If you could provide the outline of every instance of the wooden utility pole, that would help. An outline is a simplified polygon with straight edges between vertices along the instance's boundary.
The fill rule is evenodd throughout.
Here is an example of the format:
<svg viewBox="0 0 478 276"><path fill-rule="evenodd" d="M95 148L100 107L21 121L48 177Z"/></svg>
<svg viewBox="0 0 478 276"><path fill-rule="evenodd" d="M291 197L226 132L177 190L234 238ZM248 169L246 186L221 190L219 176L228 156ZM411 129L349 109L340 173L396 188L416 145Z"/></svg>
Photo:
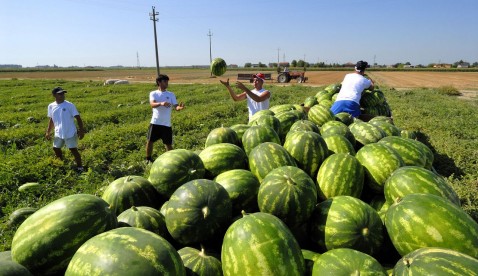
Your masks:
<svg viewBox="0 0 478 276"><path fill-rule="evenodd" d="M158 51L157 36L156 27L156 23L158 20L157 18L156 20L156 15L160 15L159 14L158 12L155 12L155 8L156 7L152 6L152 13L148 14L150 15L150 20L154 21L153 22L154 30L155 51L156 55L156 63L157 75L158 77L160 73L159 64Z"/></svg>

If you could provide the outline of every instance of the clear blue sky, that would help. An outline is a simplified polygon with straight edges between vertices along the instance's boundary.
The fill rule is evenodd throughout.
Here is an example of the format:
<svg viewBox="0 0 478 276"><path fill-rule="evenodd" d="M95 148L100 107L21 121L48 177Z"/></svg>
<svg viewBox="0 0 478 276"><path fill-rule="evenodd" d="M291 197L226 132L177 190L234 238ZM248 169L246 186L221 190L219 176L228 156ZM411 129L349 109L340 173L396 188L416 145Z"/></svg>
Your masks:
<svg viewBox="0 0 478 276"><path fill-rule="evenodd" d="M160 66L204 65L209 63L209 29L212 34L212 56L224 58L228 64L265 63L281 61L304 60L308 62L345 63L363 59L370 63L389 64L410 62L415 65L441 62L450 63L462 60L472 63L478 61L478 0L312 0L308 1L256 0L229 1L225 0L165 0L161 1L135 0L0 0L0 64L20 64L26 67L39 65L78 66L98 65L103 66L136 66L138 58L141 66L155 66L155 54L153 24L149 16L154 5L158 14L157 30Z"/></svg>

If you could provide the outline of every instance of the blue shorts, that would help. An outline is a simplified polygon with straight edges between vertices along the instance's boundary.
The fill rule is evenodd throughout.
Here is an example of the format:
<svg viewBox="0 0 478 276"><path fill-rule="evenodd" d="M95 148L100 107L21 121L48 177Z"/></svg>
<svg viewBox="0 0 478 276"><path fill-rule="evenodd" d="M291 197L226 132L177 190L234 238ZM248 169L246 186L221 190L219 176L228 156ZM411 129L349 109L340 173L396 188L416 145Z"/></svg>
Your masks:
<svg viewBox="0 0 478 276"><path fill-rule="evenodd" d="M336 101L332 106L330 109L334 115L335 115L341 112L345 112L350 114L354 117L358 117L361 114L360 109L360 105L357 103L353 101L346 100L342 100L340 101Z"/></svg>

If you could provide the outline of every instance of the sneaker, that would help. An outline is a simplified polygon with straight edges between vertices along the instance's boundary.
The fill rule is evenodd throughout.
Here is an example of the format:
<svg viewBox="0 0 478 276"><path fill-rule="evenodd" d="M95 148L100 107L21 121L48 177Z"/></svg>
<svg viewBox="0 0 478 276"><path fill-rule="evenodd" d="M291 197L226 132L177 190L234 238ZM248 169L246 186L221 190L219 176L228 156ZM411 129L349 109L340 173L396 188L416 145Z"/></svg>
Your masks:
<svg viewBox="0 0 478 276"><path fill-rule="evenodd" d="M145 160L146 163L150 164L154 162L154 160L150 157L146 157Z"/></svg>
<svg viewBox="0 0 478 276"><path fill-rule="evenodd" d="M79 174L80 172L80 174L84 172L84 167L77 167L77 169L76 169Z"/></svg>

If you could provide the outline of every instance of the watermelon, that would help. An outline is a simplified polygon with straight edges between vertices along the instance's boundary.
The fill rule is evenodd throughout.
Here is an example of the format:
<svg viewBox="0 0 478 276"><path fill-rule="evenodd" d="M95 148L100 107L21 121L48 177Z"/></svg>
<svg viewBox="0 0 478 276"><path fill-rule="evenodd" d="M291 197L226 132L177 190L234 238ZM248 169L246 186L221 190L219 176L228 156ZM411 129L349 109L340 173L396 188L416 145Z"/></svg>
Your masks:
<svg viewBox="0 0 478 276"><path fill-rule="evenodd" d="M271 115L273 116L275 114L272 110L268 109L263 109L265 110L260 110L253 114L250 120L251 121L255 120L257 118L263 115Z"/></svg>
<svg viewBox="0 0 478 276"><path fill-rule="evenodd" d="M216 76L221 76L225 73L227 69L227 65L225 61L221 58L216 58L212 60L210 67L211 73Z"/></svg>
<svg viewBox="0 0 478 276"><path fill-rule="evenodd" d="M29 276L33 275L27 268L20 264L16 262L9 260L0 260L0 275L5 276Z"/></svg>
<svg viewBox="0 0 478 276"><path fill-rule="evenodd" d="M390 123L386 121L378 120L372 121L371 119L368 123L378 127L388 136L400 136L400 130L396 126L391 123Z"/></svg>
<svg viewBox="0 0 478 276"><path fill-rule="evenodd" d="M374 255L380 251L383 240L383 224L376 210L359 199L349 196L336 196L322 202L317 205L310 220L310 233L313 240L325 251L337 248L349 248L357 250L367 254Z"/></svg>
<svg viewBox="0 0 478 276"><path fill-rule="evenodd" d="M69 264L65 276L82 275L88 276L93 275L186 275L186 271L182 262L181 258L176 250L168 241L156 234L147 230L134 227L122 227L105 232L94 237L83 243L73 257Z"/></svg>
<svg viewBox="0 0 478 276"><path fill-rule="evenodd" d="M324 99L325 100L320 101L319 105L321 105L325 107L330 109L333 104L334 103L330 100Z"/></svg>
<svg viewBox="0 0 478 276"><path fill-rule="evenodd" d="M41 208L26 219L20 226L13 237L11 249L12 256L12 260L24 266L34 274L48 274L63 273L74 254L81 245L89 239L101 233L117 227L117 220L114 212L104 200L96 196L87 194L76 194L63 197L52 202Z"/></svg>
<svg viewBox="0 0 478 276"><path fill-rule="evenodd" d="M465 211L448 200L436 195L428 194L410 194L405 196L399 201L393 204L388 208L385 219L385 226L393 244L399 253L403 256L417 249L424 247L440 247L450 249L478 258L478 223L471 218Z"/></svg>
<svg viewBox="0 0 478 276"><path fill-rule="evenodd" d="M236 169L234 170L227 171L218 175L214 180L215 181L225 188L229 195L232 202L232 207L233 215L239 215L243 209L245 212L253 212L258 211L257 200L257 196L260 184L258 180L250 171L241 169Z"/></svg>
<svg viewBox="0 0 478 276"><path fill-rule="evenodd" d="M350 130L354 136L357 143L355 148L359 148L365 145L378 142L381 139L387 135L378 127L366 122L361 122L357 121L350 125L349 126Z"/></svg>
<svg viewBox="0 0 478 276"><path fill-rule="evenodd" d="M211 255L207 255L204 249L200 250L190 247L185 247L178 250L178 251L186 270L188 275L222 275L222 265L219 259Z"/></svg>
<svg viewBox="0 0 478 276"><path fill-rule="evenodd" d="M31 215L38 210L38 208L28 207L23 207L21 208L20 208L11 213L8 220L8 225L11 226L16 226L20 224L27 218Z"/></svg>
<svg viewBox="0 0 478 276"><path fill-rule="evenodd" d="M335 153L347 153L354 156L356 155L356 151L354 147L350 141L345 136L338 134L326 134L322 136L326 144L329 151L329 155Z"/></svg>
<svg viewBox="0 0 478 276"><path fill-rule="evenodd" d="M313 96L308 96L310 97L305 98L304 103L304 107L310 108L311 107L317 104L318 104L317 97Z"/></svg>
<svg viewBox="0 0 478 276"><path fill-rule="evenodd" d="M281 133L281 123L279 120L279 119L272 115L265 115L267 114L260 116L250 122L249 125L253 126L256 125L265 125L272 128L277 134Z"/></svg>
<svg viewBox="0 0 478 276"><path fill-rule="evenodd" d="M372 118L369 120L369 123L373 124L376 123L385 122L394 125L393 120L391 117L381 116L377 116ZM400 133L400 130L399 131Z"/></svg>
<svg viewBox="0 0 478 276"><path fill-rule="evenodd" d="M251 127L245 131L242 137L242 142L245 153L249 156L251 150L260 144L266 142L273 142L278 144L282 144L281 143L278 133L272 128L268 126L264 125L251 126Z"/></svg>
<svg viewBox="0 0 478 276"><path fill-rule="evenodd" d="M29 183L22 184L18 189L19 192L26 193L35 193L39 192L42 188L42 186L37 182L27 182Z"/></svg>
<svg viewBox="0 0 478 276"><path fill-rule="evenodd" d="M308 113L308 119L320 127L327 122L330 121L334 120L334 116L330 109L324 106L320 105L313 105L315 106L311 107Z"/></svg>
<svg viewBox="0 0 478 276"><path fill-rule="evenodd" d="M205 146L206 147L210 146L214 144L223 143L229 143L240 146L239 139L237 134L233 129L226 127L220 127L214 129L210 131L206 139Z"/></svg>
<svg viewBox="0 0 478 276"><path fill-rule="evenodd" d="M395 150L399 154L403 160L406 166L417 166L424 167L427 163L427 157L422 148L416 144L414 140L397 136L386 136L377 143L382 143L389 146Z"/></svg>
<svg viewBox="0 0 478 276"><path fill-rule="evenodd" d="M232 204L228 193L223 186L214 181L206 179L196 179L188 182L184 184L175 191L168 202L166 209L166 225L168 230L174 239L183 245L206 241L213 238L224 230L227 225L229 225L232 214Z"/></svg>
<svg viewBox="0 0 478 276"><path fill-rule="evenodd" d="M247 124L236 124L229 127L236 132L238 138L239 146L242 147L243 147L242 142L242 137L244 133L250 126Z"/></svg>
<svg viewBox="0 0 478 276"><path fill-rule="evenodd" d="M320 90L320 91L316 93L315 97L317 98L318 103L319 103L324 100L330 100L332 96L332 95L329 91L325 90Z"/></svg>
<svg viewBox="0 0 478 276"><path fill-rule="evenodd" d="M148 179L153 185L159 193L167 198L169 198L176 189L183 184L191 180L203 178L205 174L205 168L200 156L191 150L181 149L174 149L164 153L157 158L152 165L150 170Z"/></svg>
<svg viewBox="0 0 478 276"><path fill-rule="evenodd" d="M354 122L354 119L351 114L350 114L346 112L341 112L334 115L335 119L336 120L341 122L348 126Z"/></svg>
<svg viewBox="0 0 478 276"><path fill-rule="evenodd" d="M294 110L297 108L292 104L281 104L279 105L275 105L270 107L269 110L273 112L274 114L272 115L276 115L279 114L283 112Z"/></svg>
<svg viewBox="0 0 478 276"><path fill-rule="evenodd" d="M247 169L247 156L243 149L236 145L231 144L227 143L218 143L210 146L204 149L199 155L203 163L206 170L205 177L211 179L215 177L223 172L234 169Z"/></svg>
<svg viewBox="0 0 478 276"><path fill-rule="evenodd" d="M11 251L3 251L1 252L0 253L0 261L12 261Z"/></svg>
<svg viewBox="0 0 478 276"><path fill-rule="evenodd" d="M329 121L322 125L322 126L320 130L320 134L323 136L331 134L338 134L342 135L348 139L353 146L355 146L356 142L354 135L352 133L348 127L343 123L339 121Z"/></svg>
<svg viewBox="0 0 478 276"><path fill-rule="evenodd" d="M318 133L320 133L319 127L315 124L312 122L308 120L305 120L301 119L303 120L298 120L294 122L291 126L288 133L299 130L306 131L312 131Z"/></svg>
<svg viewBox="0 0 478 276"><path fill-rule="evenodd" d="M309 131L296 131L288 134L283 146L290 154L294 159L298 167L305 171L310 177L315 178L321 164L328 155L328 150L327 145L322 137L317 133Z"/></svg>
<svg viewBox="0 0 478 276"><path fill-rule="evenodd" d="M412 130L410 130L402 129L400 132L400 136L405 138L416 139L417 139L417 132Z"/></svg>
<svg viewBox="0 0 478 276"><path fill-rule="evenodd" d="M307 249L301 249L306 265L306 270L305 275L312 275L312 272L315 261L319 258L321 254L318 253Z"/></svg>
<svg viewBox="0 0 478 276"><path fill-rule="evenodd" d="M312 275L377 275L377 276L381 275L386 276L387 274L385 270L382 266L376 259L369 255L359 251L347 248L337 248L323 253L315 262L313 268Z"/></svg>
<svg viewBox="0 0 478 276"><path fill-rule="evenodd" d="M388 202L393 203L408 194L419 193L435 194L449 200L455 205L460 206L460 200L458 196L451 186L446 181L443 177L431 171L421 167L415 166L405 166L396 170L385 182L384 191L385 197Z"/></svg>
<svg viewBox="0 0 478 276"><path fill-rule="evenodd" d="M377 192L382 192L387 178L396 170L405 165L400 155L392 148L382 143L372 143L364 146L356 152L356 157L365 169L365 179L368 186L373 190Z"/></svg>
<svg viewBox="0 0 478 276"><path fill-rule="evenodd" d="M131 175L122 177L115 180L108 185L102 195L102 199L106 201L117 215L133 206L149 206L155 208L159 208L164 201L161 196L152 184L145 177Z"/></svg>
<svg viewBox="0 0 478 276"><path fill-rule="evenodd" d="M421 248L409 253L397 262L393 270L393 275L401 276L412 275L421 275L425 274L430 275L455 275L459 276L464 275L478 275L478 259L474 258L470 256L453 250L433 247L426 248Z"/></svg>
<svg viewBox="0 0 478 276"><path fill-rule="evenodd" d="M264 142L252 149L249 155L249 164L250 170L258 179L260 181L271 171L276 168L284 166L296 166L296 163L293 157L289 154L285 148L280 145L276 143L270 142Z"/></svg>
<svg viewBox="0 0 478 276"><path fill-rule="evenodd" d="M426 145L418 140L410 139L411 142L416 144L417 147L421 149L421 151L425 154L426 158L425 165L424 167L427 169L431 170L433 169L434 155L433 151Z"/></svg>
<svg viewBox="0 0 478 276"><path fill-rule="evenodd" d="M281 141L284 141L286 136L290 129L293 124L297 121L304 118L299 117L296 112L292 111L286 111L273 115L279 120L280 124L280 133L278 133L280 138L281 138Z"/></svg>
<svg viewBox="0 0 478 276"><path fill-rule="evenodd" d="M290 226L296 226L308 220L317 202L317 189L316 185L310 176L302 170L293 166L284 166L275 169L268 173L260 185L257 199L260 211L265 213L269 213L274 215Z"/></svg>
<svg viewBox="0 0 478 276"><path fill-rule="evenodd" d="M118 222L120 226L127 226L140 228L148 230L157 234L167 239L169 238L169 234L166 227L165 218L160 211L154 208L146 206L140 206L136 207L134 206L122 212L118 217Z"/></svg>
<svg viewBox="0 0 478 276"><path fill-rule="evenodd" d="M337 153L329 156L321 165L317 175L318 193L319 198L323 200L336 196L343 195L359 198L362 192L364 181L364 171L362 166L358 160L353 156L346 153Z"/></svg>
<svg viewBox="0 0 478 276"><path fill-rule="evenodd" d="M224 275L228 276L237 275L253 276L260 275L271 275L280 276L303 275L305 271L305 261L298 243L286 225L278 218L270 214L258 212L252 214L246 215L233 223L227 230L223 241L221 253L222 267Z"/></svg>

